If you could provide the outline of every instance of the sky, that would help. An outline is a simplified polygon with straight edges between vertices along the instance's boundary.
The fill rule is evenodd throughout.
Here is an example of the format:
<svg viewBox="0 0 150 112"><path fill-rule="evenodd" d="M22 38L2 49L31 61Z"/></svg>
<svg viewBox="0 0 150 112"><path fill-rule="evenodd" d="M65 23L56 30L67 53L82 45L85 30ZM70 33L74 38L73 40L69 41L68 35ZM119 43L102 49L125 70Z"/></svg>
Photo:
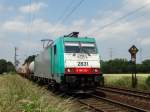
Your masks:
<svg viewBox="0 0 150 112"><path fill-rule="evenodd" d="M37 54L42 50L42 46L41 39L51 39L55 40L56 38L69 33L76 31L80 32L80 36L94 37L96 40L101 58L101 59L106 60L118 58L124 58L130 61L130 55L128 50L132 45L136 45L139 50L137 54L137 62L139 63L146 59L150 59L150 22L150 0L87 0L83 0L79 6L80 0L0 0L0 53L0 59L3 58L13 62L14 60L14 47L17 47L18 60L22 63L24 59L30 55ZM141 9L131 14L130 13L140 8ZM129 13L130 15L123 17ZM124 18L118 20L118 19L122 17ZM115 24L109 24L113 22Z"/></svg>

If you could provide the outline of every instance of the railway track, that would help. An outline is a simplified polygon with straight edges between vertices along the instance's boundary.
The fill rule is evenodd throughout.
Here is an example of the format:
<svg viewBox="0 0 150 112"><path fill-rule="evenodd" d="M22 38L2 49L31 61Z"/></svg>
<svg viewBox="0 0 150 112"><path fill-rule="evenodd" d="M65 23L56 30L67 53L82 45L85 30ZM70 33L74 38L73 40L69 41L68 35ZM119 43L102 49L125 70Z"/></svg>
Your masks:
<svg viewBox="0 0 150 112"><path fill-rule="evenodd" d="M127 92L128 91L123 89L117 88L119 89L115 88L106 87L101 88L98 88L97 91L93 94L91 94L85 97L86 96L81 97L83 96L75 96L77 95L73 96L71 94L72 99L77 99L75 100L81 104L81 105L85 106L87 111L85 112L150 112L150 109L147 109L147 108L134 105L132 105L129 103L124 102L116 100L117 99L112 99L115 97L110 97L109 95L109 98L105 92L109 92L110 95L111 93L119 95L116 97L120 98L118 97L120 95L127 95L127 96L136 98L140 97L140 99L143 99L150 102L149 96L149 93L144 93L144 94L141 92L135 92L137 91L131 92L133 91ZM67 96L69 99L70 97L70 95L64 95ZM101 93L102 91L103 95L99 94L100 91ZM150 103L147 105L148 107ZM104 95L105 93L105 97ZM146 99L147 98L149 99Z"/></svg>
<svg viewBox="0 0 150 112"><path fill-rule="evenodd" d="M142 99L149 100L150 102L150 93L149 92L145 92L133 90L127 89L118 88L110 87L100 87L102 88L98 88L97 91L98 92L104 91L109 92L116 93L124 95L127 95L131 97L132 95L132 97L136 97Z"/></svg>
<svg viewBox="0 0 150 112"><path fill-rule="evenodd" d="M131 89L119 88L115 87L105 86L104 88L114 89L126 91L133 92L135 93L148 95L150 96L150 90L149 92L147 91L135 90Z"/></svg>
<svg viewBox="0 0 150 112"><path fill-rule="evenodd" d="M101 99L107 101L120 106L125 107L131 110L133 110L137 112L150 112L150 93L148 92L137 91L126 89L117 88L107 87L102 87L97 89L94 95L91 96L98 98L99 99Z"/></svg>
<svg viewBox="0 0 150 112"><path fill-rule="evenodd" d="M95 112L150 112L150 106L149 108L150 102L150 94L149 92L145 92L132 90L119 88L107 87L101 87L100 89L99 87L95 93L90 95L90 97L83 99L78 99L77 101L83 105L87 106L89 109Z"/></svg>
<svg viewBox="0 0 150 112"><path fill-rule="evenodd" d="M113 105L107 101L105 101L99 98L95 97L90 97L92 98L82 99L78 99L77 101L82 104L86 106L87 106L87 107L90 111L91 112L91 111L94 112L129 112L129 111L120 107Z"/></svg>
<svg viewBox="0 0 150 112"><path fill-rule="evenodd" d="M149 92L147 91L143 91L130 89L120 88L114 87L104 86L106 87L102 87L100 88L111 89L115 90L126 91L132 93L140 94L141 95L145 95L150 97L150 90ZM100 89L99 87L98 89Z"/></svg>
<svg viewBox="0 0 150 112"><path fill-rule="evenodd" d="M138 107L134 106L121 102L116 101L108 98L103 98L105 97L101 96L98 95L93 94L89 97L91 98L83 99L78 99L77 101L82 104L86 106L93 112L93 111L96 112L150 112L150 110L143 109Z"/></svg>
<svg viewBox="0 0 150 112"><path fill-rule="evenodd" d="M115 100L110 98L111 97L104 96L97 93L95 93L85 96L84 95L82 96L70 95L72 96L64 94L64 97L68 97L69 99L71 96L71 99L75 99L78 103L79 101L79 105L80 105L84 107L85 107L86 112L150 112L150 110L143 108L128 104L124 102Z"/></svg>

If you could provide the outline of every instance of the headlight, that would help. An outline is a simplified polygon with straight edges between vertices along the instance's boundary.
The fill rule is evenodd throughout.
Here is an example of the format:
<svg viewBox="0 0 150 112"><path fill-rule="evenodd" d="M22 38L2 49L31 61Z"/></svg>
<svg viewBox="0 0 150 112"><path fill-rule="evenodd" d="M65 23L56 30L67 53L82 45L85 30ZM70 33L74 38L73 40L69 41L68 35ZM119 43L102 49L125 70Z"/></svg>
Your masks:
<svg viewBox="0 0 150 112"><path fill-rule="evenodd" d="M98 69L94 69L94 73L95 71L96 73L100 71Z"/></svg>
<svg viewBox="0 0 150 112"><path fill-rule="evenodd" d="M67 72L71 72L71 71L68 67Z"/></svg>
<svg viewBox="0 0 150 112"><path fill-rule="evenodd" d="M94 67L93 72L98 74L99 72L100 74L100 69L99 68L95 68Z"/></svg>

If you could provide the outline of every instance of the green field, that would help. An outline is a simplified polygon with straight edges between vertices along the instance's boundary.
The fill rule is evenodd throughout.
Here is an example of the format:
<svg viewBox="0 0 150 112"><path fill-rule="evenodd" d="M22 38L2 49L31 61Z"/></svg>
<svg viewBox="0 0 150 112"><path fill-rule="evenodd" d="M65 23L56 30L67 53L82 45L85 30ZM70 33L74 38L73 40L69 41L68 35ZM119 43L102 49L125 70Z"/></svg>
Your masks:
<svg viewBox="0 0 150 112"><path fill-rule="evenodd" d="M83 110L83 107L79 108L77 108L77 105L73 102L72 98L71 100L60 96L61 95L56 95L52 93L44 87L39 86L36 84L18 75L14 74L9 74L7 75L1 75L0 78L0 112L81 112L82 109ZM104 74L105 80L105 84L111 86L115 86L131 88L131 75L129 74ZM150 83L147 84L147 80L149 75L141 74L139 74L137 75L138 79L138 88L136 89L146 90L150 90Z"/></svg>
<svg viewBox="0 0 150 112"><path fill-rule="evenodd" d="M12 75L6 75L0 76L0 112L78 112L78 111L73 104L73 101L68 99L63 98L58 95L56 95L52 93L43 87L39 87L37 84L33 83L30 81L21 77L22 76L17 75L13 74L15 75L10 74ZM79 108L78 108L79 110L81 109Z"/></svg>
<svg viewBox="0 0 150 112"><path fill-rule="evenodd" d="M110 86L119 87L132 88L132 75L130 74L104 74L105 84L105 85ZM137 74L138 84L136 89L142 90L146 90L150 91L150 74Z"/></svg>

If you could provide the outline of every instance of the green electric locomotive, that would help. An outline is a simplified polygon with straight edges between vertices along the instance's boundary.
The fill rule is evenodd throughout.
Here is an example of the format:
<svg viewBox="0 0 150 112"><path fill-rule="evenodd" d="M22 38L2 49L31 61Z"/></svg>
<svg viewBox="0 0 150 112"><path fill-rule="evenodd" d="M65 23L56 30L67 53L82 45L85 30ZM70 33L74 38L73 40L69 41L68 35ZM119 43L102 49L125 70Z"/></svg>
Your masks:
<svg viewBox="0 0 150 112"><path fill-rule="evenodd" d="M53 42L47 47L35 58L34 67L34 73L32 74L32 78L39 80L41 80L56 88L58 88L61 90L72 92L90 92L94 90L100 83L100 79L102 75L100 67L100 59L95 39L94 38L84 37L78 37L78 32L74 32L70 34L60 37L55 41Z"/></svg>

